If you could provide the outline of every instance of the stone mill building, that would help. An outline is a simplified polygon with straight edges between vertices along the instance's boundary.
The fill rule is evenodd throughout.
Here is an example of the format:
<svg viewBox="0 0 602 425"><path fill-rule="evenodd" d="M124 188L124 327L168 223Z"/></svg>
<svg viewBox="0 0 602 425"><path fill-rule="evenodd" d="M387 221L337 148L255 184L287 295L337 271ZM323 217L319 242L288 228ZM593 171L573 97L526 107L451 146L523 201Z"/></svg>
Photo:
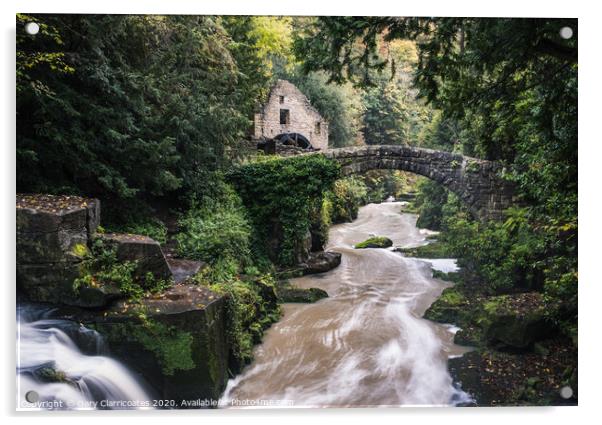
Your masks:
<svg viewBox="0 0 602 425"><path fill-rule="evenodd" d="M259 139L272 139L284 134L294 133L302 135L310 142L314 149L328 149L328 123L310 103L306 96L293 84L284 80L278 80L272 88L267 101L255 115L254 122L254 138Z"/></svg>

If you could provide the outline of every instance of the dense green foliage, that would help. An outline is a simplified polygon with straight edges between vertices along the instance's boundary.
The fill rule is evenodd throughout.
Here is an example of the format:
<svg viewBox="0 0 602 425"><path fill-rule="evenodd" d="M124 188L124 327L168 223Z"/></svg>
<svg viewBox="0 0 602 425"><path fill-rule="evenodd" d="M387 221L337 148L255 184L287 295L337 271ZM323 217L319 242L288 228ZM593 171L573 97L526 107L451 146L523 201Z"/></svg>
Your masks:
<svg viewBox="0 0 602 425"><path fill-rule="evenodd" d="M432 184L424 184L418 201L422 215L419 224L443 229L443 237L459 257L459 263L486 291L501 292L543 290L548 304L548 314L571 329L576 325L577 258L577 20L570 19L396 18L326 17L319 20L296 40L295 49L305 57L304 70L328 72L332 81L351 81L359 86L378 87L381 73L395 75L399 55L389 54L388 47L400 40L416 40L418 59L412 81L420 96L438 110L432 122L418 131L418 140L422 145L504 162L505 177L517 183L517 199L522 207L511 209L504 223L478 223L467 215L452 197ZM564 26L572 27L576 35L567 41L557 33Z"/></svg>
<svg viewBox="0 0 602 425"><path fill-rule="evenodd" d="M393 84L383 79L383 88L395 92L404 114L391 115L381 110L380 91L369 93L346 84L329 84L324 73L301 73L302 58L293 56L292 43L297 32L314 24L315 18L182 16L147 16L17 15L19 26L32 19L41 24L41 33L34 37L19 32L17 40L17 184L19 191L81 194L98 197L105 202L104 217L111 230L142 233L164 241L164 232L147 217L153 214L151 206L157 201L170 203L176 208L187 208L190 198L202 204L213 196L212 188L219 175L215 172L226 167L245 151L238 142L250 134L253 114L275 78L287 78L297 85L329 122L331 146L342 146L357 143L361 128L365 134L377 131L371 127L381 120L388 123L387 132L399 134L394 128L404 126L416 116L406 77ZM416 60L413 45L405 43L394 50L403 55L406 66Z"/></svg>
<svg viewBox="0 0 602 425"><path fill-rule="evenodd" d="M213 291L219 294L227 295L227 311L226 318L227 340L230 351L230 365L235 373L252 360L252 347L260 341L264 330L280 318L281 310L277 304L274 286L275 282L271 274L256 276L217 278L210 272L199 273L195 278L198 283L207 286Z"/></svg>
<svg viewBox="0 0 602 425"><path fill-rule="evenodd" d="M185 258L201 260L209 264L214 272L221 274L220 278L232 276L252 265L252 249L251 245L252 229L241 201L237 194L228 185L222 184L223 192L217 198L212 198L201 206L194 203L187 213L179 221L180 233L176 236L179 254Z"/></svg>
<svg viewBox="0 0 602 425"><path fill-rule="evenodd" d="M432 181L428 180L422 180L418 186L418 194L413 204L419 209L420 213L416 225L420 228L427 228L433 230L441 230L442 209L447 200L449 195L447 190L443 187Z"/></svg>
<svg viewBox="0 0 602 425"><path fill-rule="evenodd" d="M163 245L167 240L167 227L162 221L155 217L139 215L135 220L132 217L131 221L121 225L114 225L107 228L103 228L103 230L109 233L125 233L148 236Z"/></svg>
<svg viewBox="0 0 602 425"><path fill-rule="evenodd" d="M433 230L446 230L446 218L450 217L456 214L462 214L462 217L468 217L468 209L459 199L456 195L434 181L425 179L421 179L416 187L418 191L412 206L419 209L419 216L417 222L417 226L421 228L427 228Z"/></svg>
<svg viewBox="0 0 602 425"><path fill-rule="evenodd" d="M116 247L101 238L95 238L89 250L85 245L76 246L74 253L83 259L80 266L80 277L75 280L73 286L75 291L79 291L84 287L101 287L107 285L113 286L118 289L120 294L132 301L138 301L147 293L156 293L166 290L172 283L162 279L157 279L150 271L142 276L136 274L137 262L126 261L122 262L117 260Z"/></svg>
<svg viewBox="0 0 602 425"><path fill-rule="evenodd" d="M355 177L341 179L336 181L331 191L330 190L324 200L325 204L324 209L327 212L329 223L349 222L357 218L359 207L367 202L368 198L368 189L362 178Z"/></svg>
<svg viewBox="0 0 602 425"><path fill-rule="evenodd" d="M112 200L106 205L119 213L117 202L190 193L204 193L215 169L219 169L240 140L250 129L253 107L269 85L268 76L261 72L261 59L258 48L253 47L250 18L232 20L206 16L153 16L117 15L90 16L72 15L35 15L35 21L42 23L41 34L35 37L19 35L17 42L18 57L17 98L17 183L21 191L80 193ZM21 25L28 18L19 16Z"/></svg>
<svg viewBox="0 0 602 425"><path fill-rule="evenodd" d="M367 201L376 203L381 202L392 196L397 199L404 194L413 189L414 185L413 178L401 171L376 170L372 170L365 173L362 177L368 192Z"/></svg>
<svg viewBox="0 0 602 425"><path fill-rule="evenodd" d="M312 222L311 217L316 216L322 205L324 192L330 188L339 175L339 168L338 164L320 155L309 155L282 159L274 158L244 164L231 170L227 178L232 182L243 200L257 234L257 243L267 250L266 254L274 261L281 265L294 265L299 255L299 248L303 246Z"/></svg>

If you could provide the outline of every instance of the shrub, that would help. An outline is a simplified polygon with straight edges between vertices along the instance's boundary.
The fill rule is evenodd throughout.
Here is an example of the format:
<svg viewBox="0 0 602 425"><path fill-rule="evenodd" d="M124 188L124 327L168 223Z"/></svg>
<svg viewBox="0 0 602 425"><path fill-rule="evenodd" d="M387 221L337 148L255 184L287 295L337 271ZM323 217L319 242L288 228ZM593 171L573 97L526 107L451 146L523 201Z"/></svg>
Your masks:
<svg viewBox="0 0 602 425"><path fill-rule="evenodd" d="M542 272L539 261L544 252L545 246L542 236L524 219L517 215L511 216L506 223L473 221L463 214L458 214L447 219L444 226L446 231L441 235L441 239L446 243L453 255L458 256L458 264L461 268L463 273L473 282L480 282L483 289L490 293L502 293L529 290L539 290L542 286Z"/></svg>
<svg viewBox="0 0 602 425"><path fill-rule="evenodd" d="M193 201L192 206L179 222L181 231L176 236L179 254L185 257L204 261L212 265L214 269L232 276L245 266L251 264L251 236L252 228L248 221L240 199L230 186L223 186L223 192L215 199L206 200L203 205Z"/></svg>
<svg viewBox="0 0 602 425"><path fill-rule="evenodd" d="M381 202L390 196L397 198L401 195L408 189L409 185L407 177L402 171L376 170L370 170L360 177L367 188L367 198L365 203L376 202Z"/></svg>
<svg viewBox="0 0 602 425"><path fill-rule="evenodd" d="M106 231L112 233L128 233L142 235L149 237L153 239L161 244L165 244L167 240L167 229L164 223L157 218L148 216L136 221L130 221L123 225L112 226L106 230L103 228L103 233Z"/></svg>
<svg viewBox="0 0 602 425"><path fill-rule="evenodd" d="M166 281L162 279L156 279L154 275L150 272L141 277L135 274L137 266L136 262L129 261L121 262L117 260L115 246L108 244L101 238L96 238L92 243L91 248L86 255L80 266L80 277L74 280L73 287L74 291L78 291L83 287L110 285L115 285L123 295L132 301L138 301L143 297L146 292L155 293L160 292L166 289L171 285L171 281Z"/></svg>
<svg viewBox="0 0 602 425"><path fill-rule="evenodd" d="M251 361L253 345L261 340L264 330L280 318L281 311L276 301L274 289L274 279L272 275L268 274L248 280L243 280L236 277L231 277L219 280L215 279L216 273L210 270L211 266L195 276L195 280L198 284L205 285L218 294L227 295L227 337L232 359L236 368L240 368Z"/></svg>
<svg viewBox="0 0 602 425"><path fill-rule="evenodd" d="M418 183L418 193L414 201L414 205L419 209L419 216L415 226L422 228L427 228L433 230L440 230L443 217L442 209L448 198L448 191L442 186L430 180L424 179Z"/></svg>

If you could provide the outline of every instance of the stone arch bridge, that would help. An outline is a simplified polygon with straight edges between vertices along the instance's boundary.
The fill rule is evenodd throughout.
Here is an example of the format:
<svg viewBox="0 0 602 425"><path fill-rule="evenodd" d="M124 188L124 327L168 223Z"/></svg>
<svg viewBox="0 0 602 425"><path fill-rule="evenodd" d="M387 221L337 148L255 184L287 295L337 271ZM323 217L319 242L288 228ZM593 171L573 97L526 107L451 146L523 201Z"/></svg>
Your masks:
<svg viewBox="0 0 602 425"><path fill-rule="evenodd" d="M473 215L482 220L500 220L503 216L503 210L512 205L514 190L513 184L499 177L503 167L497 162L478 159L457 154L415 147L392 145L368 145L370 146L352 147L324 150L319 153L336 161L341 165L342 176L360 174L373 169L401 170L424 176L439 183L458 196L465 204Z"/></svg>

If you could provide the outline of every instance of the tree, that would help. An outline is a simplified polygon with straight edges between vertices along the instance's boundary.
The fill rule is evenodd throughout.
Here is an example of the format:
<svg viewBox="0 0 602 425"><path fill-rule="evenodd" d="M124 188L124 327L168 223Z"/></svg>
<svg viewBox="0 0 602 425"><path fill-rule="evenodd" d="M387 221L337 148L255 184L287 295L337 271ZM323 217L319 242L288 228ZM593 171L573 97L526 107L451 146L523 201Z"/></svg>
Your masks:
<svg viewBox="0 0 602 425"><path fill-rule="evenodd" d="M211 190L211 175L227 163L229 155L251 128L253 108L268 86L269 76L261 72L262 54L251 35L253 28L248 17L223 19L209 16L42 15L31 18L41 24L41 37L20 36L17 42L18 95L17 104L17 185L19 191L85 194L111 200L115 212L127 212L119 204L145 201L162 197L201 196Z"/></svg>
<svg viewBox="0 0 602 425"><path fill-rule="evenodd" d="M577 214L577 21L573 19L532 19L349 17L324 17L317 20L295 43L295 51L306 58L304 71L327 71L332 82L350 81L360 87L373 87L387 70L393 75L398 61L385 46L402 39L417 41L418 59L413 79L418 94L439 111L435 122L424 128L420 135L422 144L504 162L504 177L516 182L519 208L508 210L506 224L480 224L453 217L453 208L431 208L447 198L434 190L426 190L423 195L431 213L429 221L442 223L464 247L473 246L475 251L457 253L468 258L473 252L472 264L479 276L487 276L493 286L523 288L525 282L543 282L551 312L558 312L558 304L572 313L555 314L573 328L576 320ZM564 25L572 28L575 36L568 40L560 38L559 31ZM491 244L488 235L494 235L504 244ZM503 267L498 263L505 254Z"/></svg>

